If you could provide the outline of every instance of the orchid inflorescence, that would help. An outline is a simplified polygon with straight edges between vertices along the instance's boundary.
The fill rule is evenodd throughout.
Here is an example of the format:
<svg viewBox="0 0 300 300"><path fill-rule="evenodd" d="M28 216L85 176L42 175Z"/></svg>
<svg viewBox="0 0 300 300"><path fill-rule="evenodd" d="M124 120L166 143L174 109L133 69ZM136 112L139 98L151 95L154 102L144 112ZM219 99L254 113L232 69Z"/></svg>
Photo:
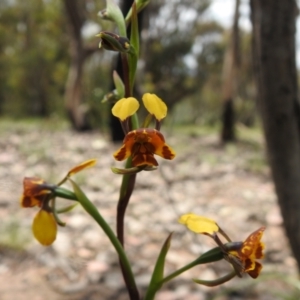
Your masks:
<svg viewBox="0 0 300 300"><path fill-rule="evenodd" d="M131 156L133 167L139 167L136 171L147 168L148 170L159 165L153 154L155 154L164 158L164 159L171 160L175 157L175 153L173 149L165 143L165 139L162 133L159 131L161 126L161 121L167 114L167 106L156 94L145 93L142 98L145 107L149 113L144 122L143 127L132 130L130 130L130 117L135 114L139 107L139 103L136 98L131 97L122 99L117 102L112 109L112 114L120 119L120 121L124 130L125 136L122 147L113 154L116 160L121 161ZM146 127L154 116L156 125L154 129Z"/></svg>
<svg viewBox="0 0 300 300"><path fill-rule="evenodd" d="M40 207L33 221L32 228L34 236L42 245L49 246L55 241L57 232L57 225L63 226L67 225L59 219L58 214L66 213L78 204L97 222L109 239L117 252L123 277L130 299L135 300L141 299L136 284L135 278L124 247L124 220L126 209L135 186L135 178L140 171L155 171L159 165L155 154L167 160L173 160L176 152L165 142L165 138L161 130L162 121L167 115L167 105L156 94L146 93L141 97L148 114L140 127L136 113L140 106L140 102L132 96L132 92L137 64L139 44L138 32L137 13L145 7L148 1L138 0L134 3L128 15L124 18L118 6L111 0L107 0L107 8L99 15L104 18L115 22L120 34L104 31L97 36L101 38L100 46L106 50L117 51L121 56L124 68L123 79L115 71L113 76L116 87L105 99L112 99L115 103L112 109L112 114L119 119L125 135L122 146L112 154L116 161L126 160L125 169L112 167L112 171L123 176L117 208L116 219L117 228L115 233L102 216L99 209L92 203L79 186L71 177L77 173L96 164L96 159L90 159L72 168L63 179L56 184L51 184L38 177L25 177L23 182L24 190L20 200L21 207ZM179 222L187 227L192 232L208 236L214 240L217 246L197 257L194 261L168 275L164 275L164 266L171 241L172 233L168 236L163 245L157 259L148 288L143 299L148 300L154 299L155 295L162 285L189 269L199 265L226 259L233 269L226 275L218 279L209 281L200 279L193 279L196 283L209 286L219 285L237 276L242 277L245 273L256 279L262 270L262 264L256 260L263 258L264 245L261 241L265 227L261 227L252 233L243 241L232 241L214 220L191 213L180 216ZM72 201L72 205L58 210L56 202L60 197ZM126 35L126 25L131 21L131 33L130 40ZM67 182L71 184L72 190L61 186ZM153 128L148 128L152 121L154 122Z"/></svg>

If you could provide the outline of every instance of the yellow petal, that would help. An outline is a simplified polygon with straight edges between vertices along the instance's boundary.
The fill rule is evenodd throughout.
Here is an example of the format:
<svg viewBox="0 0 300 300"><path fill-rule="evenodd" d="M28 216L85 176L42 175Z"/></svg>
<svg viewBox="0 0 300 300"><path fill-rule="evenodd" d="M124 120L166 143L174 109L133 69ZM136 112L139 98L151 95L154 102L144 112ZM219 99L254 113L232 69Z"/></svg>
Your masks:
<svg viewBox="0 0 300 300"><path fill-rule="evenodd" d="M35 237L42 245L46 246L50 245L55 241L56 237L57 229L57 225L54 217L53 214L42 209L41 209L34 218L32 226L32 230Z"/></svg>
<svg viewBox="0 0 300 300"><path fill-rule="evenodd" d="M95 159L91 159L89 160L88 160L72 168L68 173L68 177L73 175L79 172L84 169L91 167L92 167L96 164L97 160Z"/></svg>
<svg viewBox="0 0 300 300"><path fill-rule="evenodd" d="M122 121L123 121L134 114L138 109L139 107L139 103L135 98L131 97L127 98L123 98L116 102L112 109L112 114L118 118Z"/></svg>
<svg viewBox="0 0 300 300"><path fill-rule="evenodd" d="M196 233L207 234L212 234L216 232L218 232L219 228L215 221L205 217L196 215L192 213L182 215L178 221L182 224L186 225L188 229Z"/></svg>
<svg viewBox="0 0 300 300"><path fill-rule="evenodd" d="M157 96L154 94L147 93L143 95L142 99L145 107L148 111L150 114L154 115L157 120L159 121L167 116L167 107L165 103Z"/></svg>

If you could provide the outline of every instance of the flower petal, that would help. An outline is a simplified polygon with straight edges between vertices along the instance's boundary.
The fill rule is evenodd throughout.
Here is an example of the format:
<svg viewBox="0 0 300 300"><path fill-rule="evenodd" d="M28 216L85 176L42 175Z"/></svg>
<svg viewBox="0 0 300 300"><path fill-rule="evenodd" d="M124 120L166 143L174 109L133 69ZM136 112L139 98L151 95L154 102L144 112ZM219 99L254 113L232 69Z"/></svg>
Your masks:
<svg viewBox="0 0 300 300"><path fill-rule="evenodd" d="M32 230L35 237L42 245L46 246L50 245L55 241L56 237L57 229L57 225L54 218L53 214L45 210L41 209L34 218L32 226Z"/></svg>
<svg viewBox="0 0 300 300"><path fill-rule="evenodd" d="M172 160L175 156L176 154L174 150L165 143L165 140L163 135L161 132L154 129L147 129L147 132L149 136L151 139L149 139L149 143L151 143L155 148L154 154L158 155L164 158L165 159Z"/></svg>
<svg viewBox="0 0 300 300"><path fill-rule="evenodd" d="M155 94L145 93L142 98L144 105L150 114L154 115L157 120L159 121L167 116L167 107L165 103L157 96Z"/></svg>
<svg viewBox="0 0 300 300"><path fill-rule="evenodd" d="M68 176L68 177L73 175L83 170L84 169L91 167L92 167L96 164L97 160L95 159L91 159L89 160L88 160L74 167L70 170L69 169Z"/></svg>
<svg viewBox="0 0 300 300"><path fill-rule="evenodd" d="M255 266L253 270L247 271L247 272L251 277L255 279L256 278L258 277L263 267L262 264L258 263L260 262L255 262Z"/></svg>
<svg viewBox="0 0 300 300"><path fill-rule="evenodd" d="M250 258L253 260L258 259L263 257L263 253L262 252L264 248L264 244L260 241L262 237L265 227L262 227L257 230L250 234L250 235L243 243L243 245L239 252L239 256L243 258L243 259Z"/></svg>
<svg viewBox="0 0 300 300"><path fill-rule="evenodd" d="M52 192L50 190L46 188L47 184L45 181L39 178L35 177L25 177L23 181L23 194L20 199L20 203L21 207L26 207L41 206L42 202L44 199L46 194L48 194Z"/></svg>
<svg viewBox="0 0 300 300"><path fill-rule="evenodd" d="M112 114L118 118L122 121L123 121L133 114L137 111L139 107L139 103L135 98L131 97L127 98L123 98L116 102L112 109Z"/></svg>
<svg viewBox="0 0 300 300"><path fill-rule="evenodd" d="M51 193L51 191L45 188L46 183L43 179L35 177L25 177L23 180L23 185L24 193L22 193L26 196L32 197L34 196L46 194Z"/></svg>
<svg viewBox="0 0 300 300"><path fill-rule="evenodd" d="M182 215L178 221L182 224L186 225L188 229L196 233L207 234L213 234L216 232L218 232L219 228L217 224L214 220L201 216L191 213L187 214Z"/></svg>
<svg viewBox="0 0 300 300"><path fill-rule="evenodd" d="M113 154L116 160L121 161L132 155L132 165L136 167L137 166L147 165L152 166L157 166L158 164L156 160L153 155L156 154L166 159L174 159L175 155L174 151L166 144L163 136L160 132L154 129L144 128L139 128L141 129L134 130L128 133L125 137L123 142L123 146Z"/></svg>
<svg viewBox="0 0 300 300"><path fill-rule="evenodd" d="M125 136L123 143L124 143L122 147L113 154L113 155L116 160L121 161L129 157L132 153L132 148L135 142L136 132L135 130L130 132Z"/></svg>
<svg viewBox="0 0 300 300"><path fill-rule="evenodd" d="M20 199L20 203L21 207L25 207L24 208L37 206L41 207L42 203L44 199L45 195L42 195L34 197L26 196L27 195L22 195Z"/></svg>
<svg viewBox="0 0 300 300"><path fill-rule="evenodd" d="M252 260L249 258L247 258L244 262L244 271L247 272L252 270L255 269L256 261Z"/></svg>

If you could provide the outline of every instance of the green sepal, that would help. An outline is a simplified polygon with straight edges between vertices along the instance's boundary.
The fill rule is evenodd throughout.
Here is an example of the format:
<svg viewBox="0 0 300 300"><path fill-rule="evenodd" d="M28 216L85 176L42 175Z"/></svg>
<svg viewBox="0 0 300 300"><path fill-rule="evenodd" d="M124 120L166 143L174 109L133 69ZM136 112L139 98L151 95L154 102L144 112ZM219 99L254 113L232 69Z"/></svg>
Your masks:
<svg viewBox="0 0 300 300"><path fill-rule="evenodd" d="M146 300L150 300L154 299L156 293L161 287L163 283L162 280L164 276L164 269L166 256L170 247L171 243L172 234L171 232L165 241L162 247L159 255L156 262L149 286L148 287L146 294L144 298Z"/></svg>
<svg viewBox="0 0 300 300"><path fill-rule="evenodd" d="M121 78L118 73L114 70L113 73L113 78L114 84L116 88L117 94L119 98L124 98L125 92L125 87L123 82Z"/></svg>
<svg viewBox="0 0 300 300"><path fill-rule="evenodd" d="M65 213L70 211L75 208L78 204L79 203L75 203L69 206L58 209L56 211L57 214Z"/></svg>
<svg viewBox="0 0 300 300"><path fill-rule="evenodd" d="M127 175L134 174L138 173L142 171L152 171L157 170L157 167L154 167L145 165L145 166L134 167L126 168L122 169L122 168L111 167L112 172L119 175Z"/></svg>
<svg viewBox="0 0 300 300"><path fill-rule="evenodd" d="M148 166L143 169L145 171L153 171L157 170L157 167L155 166Z"/></svg>
<svg viewBox="0 0 300 300"><path fill-rule="evenodd" d="M232 272L224 276L214 280L209 280L193 279L194 282L198 284L203 285L210 287L212 287L220 285L226 282L227 282L233 278L237 275L235 271L232 271Z"/></svg>
<svg viewBox="0 0 300 300"><path fill-rule="evenodd" d="M111 167L112 172L119 175L126 175L135 174L142 171L144 169L140 167L135 167L120 169L122 168Z"/></svg>
<svg viewBox="0 0 300 300"><path fill-rule="evenodd" d="M53 191L54 196L57 197L58 197L71 200L78 201L77 198L78 197L74 194L75 193L71 191L62 187L56 187Z"/></svg>
<svg viewBox="0 0 300 300"><path fill-rule="evenodd" d="M56 208L55 209L56 203L56 199L54 198L50 201L52 201L52 209L53 215L57 224L60 226L64 227L66 224L65 222L61 221L59 217L58 216Z"/></svg>

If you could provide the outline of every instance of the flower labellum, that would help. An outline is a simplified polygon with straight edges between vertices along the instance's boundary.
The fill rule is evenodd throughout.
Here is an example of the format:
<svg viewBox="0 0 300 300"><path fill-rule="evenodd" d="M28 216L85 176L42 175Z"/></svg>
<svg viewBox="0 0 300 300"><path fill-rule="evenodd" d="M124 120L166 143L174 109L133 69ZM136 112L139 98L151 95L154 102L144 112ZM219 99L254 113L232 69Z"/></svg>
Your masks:
<svg viewBox="0 0 300 300"><path fill-rule="evenodd" d="M144 128L139 128L141 129L134 130L130 132L125 136L122 147L114 153L115 160L121 161L131 156L132 158L132 163L133 167L146 165L151 166L158 166L158 163L154 157L154 154L158 155L166 159L171 160L175 157L175 152L165 142L164 135L163 137L162 133L154 129Z"/></svg>
<svg viewBox="0 0 300 300"><path fill-rule="evenodd" d="M257 278L262 270L262 264L256 261L256 259L262 259L264 256L263 251L265 247L264 243L261 240L265 227L262 227L252 233L237 249L231 250L228 251L229 257L229 262L234 263L237 259L242 268L241 273L247 273L253 278Z"/></svg>

